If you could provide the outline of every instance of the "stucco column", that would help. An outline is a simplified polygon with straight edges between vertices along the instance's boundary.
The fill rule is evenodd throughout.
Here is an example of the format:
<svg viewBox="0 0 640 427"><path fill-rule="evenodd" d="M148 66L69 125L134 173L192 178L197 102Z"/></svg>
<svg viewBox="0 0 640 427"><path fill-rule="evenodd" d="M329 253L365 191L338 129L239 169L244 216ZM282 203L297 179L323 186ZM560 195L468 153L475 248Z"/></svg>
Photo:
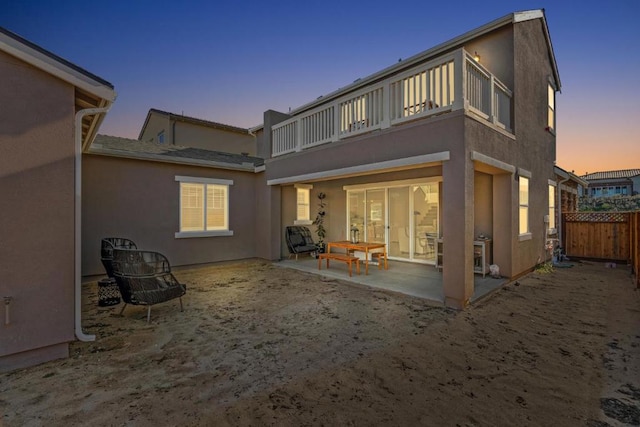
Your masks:
<svg viewBox="0 0 640 427"><path fill-rule="evenodd" d="M513 174L509 173L493 175L493 263L499 266L501 276L511 277L513 260L512 255L515 249L514 242L512 236L517 235L517 219L514 215L513 192L515 183Z"/></svg>
<svg viewBox="0 0 640 427"><path fill-rule="evenodd" d="M460 153L443 163L443 217L442 221L443 239L443 289L446 306L461 309L467 305L474 291L473 258L474 208L474 168L470 156Z"/></svg>

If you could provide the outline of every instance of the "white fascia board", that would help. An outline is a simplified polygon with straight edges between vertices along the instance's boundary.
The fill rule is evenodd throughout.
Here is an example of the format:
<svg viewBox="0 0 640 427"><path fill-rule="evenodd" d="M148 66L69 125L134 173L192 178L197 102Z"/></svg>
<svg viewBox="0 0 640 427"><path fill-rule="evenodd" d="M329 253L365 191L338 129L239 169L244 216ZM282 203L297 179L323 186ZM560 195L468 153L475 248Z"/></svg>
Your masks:
<svg viewBox="0 0 640 427"><path fill-rule="evenodd" d="M0 32L0 50L4 51L11 55L62 80L91 94L106 100L112 102L116 99L116 94L114 89L96 81L85 75L28 46Z"/></svg>
<svg viewBox="0 0 640 427"><path fill-rule="evenodd" d="M289 184L338 178L342 176L349 176L372 173L384 170L416 166L450 160L450 151L436 153L405 158L367 164L312 173L288 177L268 180L267 185L274 185Z"/></svg>
<svg viewBox="0 0 640 427"><path fill-rule="evenodd" d="M544 17L543 11L540 9L531 10L518 12L514 13L513 21L514 23L527 21L530 20L542 18Z"/></svg>

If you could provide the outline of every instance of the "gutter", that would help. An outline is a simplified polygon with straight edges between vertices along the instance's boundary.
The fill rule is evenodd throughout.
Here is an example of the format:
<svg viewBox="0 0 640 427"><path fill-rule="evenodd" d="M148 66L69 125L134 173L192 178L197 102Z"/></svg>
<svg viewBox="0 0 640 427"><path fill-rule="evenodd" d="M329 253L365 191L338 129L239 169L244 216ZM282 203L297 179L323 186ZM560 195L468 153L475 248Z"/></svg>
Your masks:
<svg viewBox="0 0 640 427"><path fill-rule="evenodd" d="M81 242L81 215L82 199L81 195L82 189L82 175L81 164L83 148L82 133L82 119L88 115L105 114L109 111L110 105L102 108L89 108L78 111L75 116L75 222L75 243L74 247L75 251L75 268L74 277L75 285L74 290L75 308L74 312L75 324L75 335L81 341L95 341L95 335L87 335L82 331L81 318L81 257L82 253Z"/></svg>

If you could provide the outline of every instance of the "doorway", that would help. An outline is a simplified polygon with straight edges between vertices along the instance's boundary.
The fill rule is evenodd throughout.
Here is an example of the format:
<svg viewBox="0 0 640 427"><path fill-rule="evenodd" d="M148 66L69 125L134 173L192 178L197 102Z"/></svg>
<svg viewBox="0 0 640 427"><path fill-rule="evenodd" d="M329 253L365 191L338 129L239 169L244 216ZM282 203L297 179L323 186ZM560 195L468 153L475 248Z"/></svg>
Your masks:
<svg viewBox="0 0 640 427"><path fill-rule="evenodd" d="M388 258L393 259L431 264L435 264L435 239L427 239L428 235L439 236L440 224L440 180L431 179L426 181L377 183L359 187L355 186L344 187L347 191L347 236L351 236L351 230L357 229L361 240L372 242L387 243Z"/></svg>

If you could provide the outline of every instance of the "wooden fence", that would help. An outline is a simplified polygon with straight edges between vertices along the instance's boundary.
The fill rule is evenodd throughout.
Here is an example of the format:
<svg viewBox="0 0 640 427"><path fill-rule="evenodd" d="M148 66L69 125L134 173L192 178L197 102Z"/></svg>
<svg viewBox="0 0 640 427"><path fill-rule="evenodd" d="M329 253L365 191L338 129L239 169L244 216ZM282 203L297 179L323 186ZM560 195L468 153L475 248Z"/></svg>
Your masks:
<svg viewBox="0 0 640 427"><path fill-rule="evenodd" d="M589 258L631 263L635 276L635 285L640 288L640 212L575 212L563 214L563 247L568 257Z"/></svg>

